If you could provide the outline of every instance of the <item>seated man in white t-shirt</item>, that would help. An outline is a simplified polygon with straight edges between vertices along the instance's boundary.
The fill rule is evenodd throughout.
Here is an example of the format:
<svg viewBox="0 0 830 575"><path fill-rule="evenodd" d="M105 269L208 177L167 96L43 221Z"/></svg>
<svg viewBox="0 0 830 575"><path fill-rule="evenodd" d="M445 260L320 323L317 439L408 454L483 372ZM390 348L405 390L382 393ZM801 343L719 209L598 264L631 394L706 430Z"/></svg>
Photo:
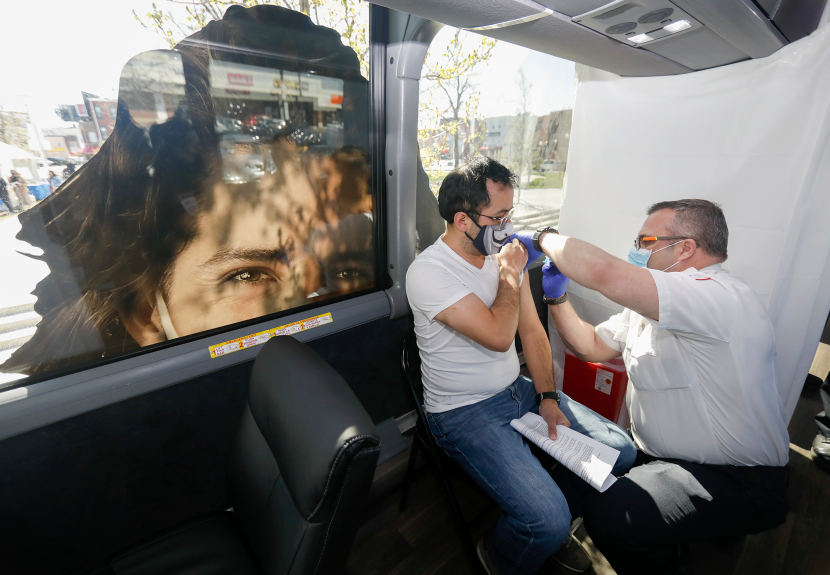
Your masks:
<svg viewBox="0 0 830 575"><path fill-rule="evenodd" d="M500 504L504 514L478 547L479 557L490 575L535 574L555 551L555 559L572 570L590 570L590 560L570 533L571 515L563 493L522 438L508 423L532 410L547 420L552 438L556 437L556 424L569 426L621 451L613 472L623 474L633 463L637 451L627 434L614 424L555 390L550 345L532 299L527 281L522 281L528 253L519 241L506 241L512 230L514 174L493 159L476 156L447 176L440 187L438 201L440 214L447 221L446 232L409 267L406 286L421 356L427 422L440 447L458 462L484 490ZM533 381L522 376L514 342L517 329L523 343L524 356Z"/></svg>
<svg viewBox="0 0 830 575"><path fill-rule="evenodd" d="M727 257L728 229L720 206L705 200L678 200L653 204L625 262L585 242L540 229L534 236L518 234L533 253L539 248L553 260L542 268L546 298L556 298L549 310L565 345L583 360L599 362L622 356L630 378L626 399L631 419L631 433L641 453L639 464L603 494L586 492L584 515L587 531L619 575L665 574L682 569L681 545L696 541L729 539L765 530L784 522L786 511L786 468L789 446L781 389L777 374L774 332L762 302L746 283L720 266ZM567 277L602 294L626 309L596 327L582 321L566 298Z"/></svg>

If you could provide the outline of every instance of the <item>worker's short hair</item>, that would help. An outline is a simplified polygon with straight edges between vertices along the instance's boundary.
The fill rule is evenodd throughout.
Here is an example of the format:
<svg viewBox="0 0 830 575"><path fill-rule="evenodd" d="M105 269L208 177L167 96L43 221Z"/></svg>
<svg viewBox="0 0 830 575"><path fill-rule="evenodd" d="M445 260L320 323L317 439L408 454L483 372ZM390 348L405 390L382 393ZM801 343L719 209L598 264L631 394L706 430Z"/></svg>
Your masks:
<svg viewBox="0 0 830 575"><path fill-rule="evenodd" d="M720 205L707 200L699 199L685 199L681 200L657 202L648 209L647 214L651 215L658 211L669 209L674 211L674 218L666 225L666 232L672 236L694 239L696 243L706 254L720 258L722 262L727 259L728 229L725 217Z"/></svg>
<svg viewBox="0 0 830 575"><path fill-rule="evenodd" d="M465 163L448 174L441 184L438 195L439 212L442 218L452 224L455 214L461 212L467 213L472 212L478 213L490 204L490 198L486 186L487 179L496 183L506 185L515 186L517 181L515 175L506 167L494 159L479 155L475 155L469 158Z"/></svg>

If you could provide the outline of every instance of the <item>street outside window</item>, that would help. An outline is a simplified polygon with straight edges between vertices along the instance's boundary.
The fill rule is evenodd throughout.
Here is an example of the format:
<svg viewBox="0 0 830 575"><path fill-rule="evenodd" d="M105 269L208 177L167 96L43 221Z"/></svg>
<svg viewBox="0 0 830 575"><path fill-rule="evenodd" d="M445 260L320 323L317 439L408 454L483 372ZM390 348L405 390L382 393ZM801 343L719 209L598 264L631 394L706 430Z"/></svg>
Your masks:
<svg viewBox="0 0 830 575"><path fill-rule="evenodd" d="M445 175L475 154L492 157L511 169L518 178L514 199L515 211L513 222L515 230L534 229L544 225L557 226L567 167L574 95L574 63L521 47L450 27L444 27L430 45L422 75L419 121L419 143L422 164L428 176L432 191L436 195Z"/></svg>

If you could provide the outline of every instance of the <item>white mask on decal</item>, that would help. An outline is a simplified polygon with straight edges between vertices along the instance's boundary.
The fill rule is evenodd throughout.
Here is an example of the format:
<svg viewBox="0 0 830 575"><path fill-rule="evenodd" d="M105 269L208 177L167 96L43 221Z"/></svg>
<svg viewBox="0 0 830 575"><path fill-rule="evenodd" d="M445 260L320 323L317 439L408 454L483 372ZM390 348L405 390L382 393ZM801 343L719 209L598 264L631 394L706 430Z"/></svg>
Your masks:
<svg viewBox="0 0 830 575"><path fill-rule="evenodd" d="M161 323L167 340L175 339L179 337L174 327L166 304L161 292L157 291L156 294L156 301Z"/></svg>

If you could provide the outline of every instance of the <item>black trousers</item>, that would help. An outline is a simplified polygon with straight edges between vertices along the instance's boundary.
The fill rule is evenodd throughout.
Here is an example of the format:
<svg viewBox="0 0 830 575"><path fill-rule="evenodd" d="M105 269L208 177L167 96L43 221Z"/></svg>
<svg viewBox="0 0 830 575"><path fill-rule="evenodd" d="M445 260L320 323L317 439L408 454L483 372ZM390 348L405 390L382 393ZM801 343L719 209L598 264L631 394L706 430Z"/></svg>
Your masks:
<svg viewBox="0 0 830 575"><path fill-rule="evenodd" d="M786 495L787 467L742 467L698 464L680 460L658 459L641 453L638 464L603 494L592 489L583 492L582 509L585 526L594 543L620 575L667 574L676 567L680 546L687 543L711 540L722 540L767 530L784 522L787 510Z"/></svg>

